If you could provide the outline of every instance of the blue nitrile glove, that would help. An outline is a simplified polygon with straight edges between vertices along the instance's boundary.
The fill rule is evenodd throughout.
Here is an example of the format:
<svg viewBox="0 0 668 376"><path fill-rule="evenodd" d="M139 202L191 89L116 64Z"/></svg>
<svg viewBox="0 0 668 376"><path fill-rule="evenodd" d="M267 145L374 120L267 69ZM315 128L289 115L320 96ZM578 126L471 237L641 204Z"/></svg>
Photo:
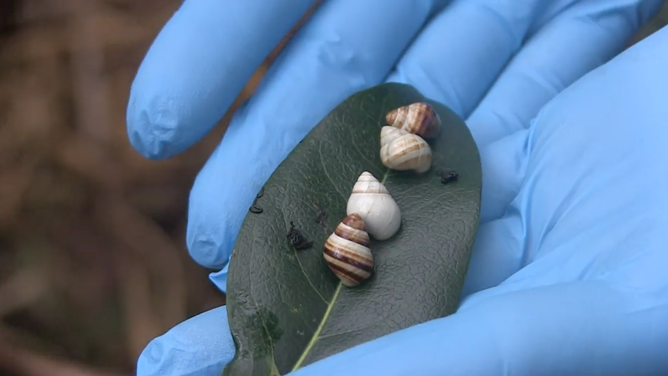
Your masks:
<svg viewBox="0 0 668 376"><path fill-rule="evenodd" d="M481 223L467 280L463 305L454 315L410 328L340 353L293 373L300 376L509 375L668 375L668 165L668 28L598 68L622 50L628 40L661 6L660 0L462 0L448 4L433 0L327 0L277 59L255 96L237 112L223 140L197 178L191 193L187 242L193 259L206 267L225 268L242 221L257 192L290 151L332 108L351 94L387 80L412 84L426 95L449 106L465 118L481 150L484 178ZM258 1L187 0L158 36L136 76L128 109L128 133L133 146L148 158L169 158L187 149L214 126L262 60L313 0ZM217 376L234 353L224 306L191 319L150 343L137 363L139 376ZM226 268L210 277L225 292ZM436 15L425 29L420 29L430 15Z"/></svg>

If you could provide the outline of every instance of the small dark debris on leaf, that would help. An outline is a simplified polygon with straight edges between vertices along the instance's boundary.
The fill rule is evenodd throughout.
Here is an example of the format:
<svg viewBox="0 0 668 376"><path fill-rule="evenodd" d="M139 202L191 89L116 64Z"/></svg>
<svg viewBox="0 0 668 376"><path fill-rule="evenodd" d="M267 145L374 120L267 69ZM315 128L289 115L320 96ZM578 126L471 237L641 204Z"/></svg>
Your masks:
<svg viewBox="0 0 668 376"><path fill-rule="evenodd" d="M441 183L443 184L447 184L454 181L457 181L459 175L457 171L453 170L444 170L440 169L436 171L436 174L441 177Z"/></svg>
<svg viewBox="0 0 668 376"><path fill-rule="evenodd" d="M263 196L264 192L264 186L257 195L253 202L253 203L249 210L250 210L250 212L257 214L259 214L263 212L263 209L257 205L257 200Z"/></svg>
<svg viewBox="0 0 668 376"><path fill-rule="evenodd" d="M305 250L311 248L314 242L308 240L301 232L300 230L296 229L293 222L291 220L290 224L290 228L287 234L287 237L293 247L297 250Z"/></svg>
<svg viewBox="0 0 668 376"><path fill-rule="evenodd" d="M328 214L321 208L315 203L313 205L316 209L318 213L315 222L322 226L324 226L327 219Z"/></svg>

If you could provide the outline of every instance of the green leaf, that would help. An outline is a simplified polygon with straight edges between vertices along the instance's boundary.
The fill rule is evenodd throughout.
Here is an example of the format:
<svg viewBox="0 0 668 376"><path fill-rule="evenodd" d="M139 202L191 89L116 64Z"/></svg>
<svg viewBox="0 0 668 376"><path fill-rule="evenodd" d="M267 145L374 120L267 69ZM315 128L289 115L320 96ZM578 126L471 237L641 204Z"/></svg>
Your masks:
<svg viewBox="0 0 668 376"><path fill-rule="evenodd" d="M456 311L478 225L482 175L478 150L465 123L447 107L426 99L410 86L398 84L382 84L349 97L322 120L302 141L276 170L265 185L263 195L256 204L264 209L261 214L249 213L240 231L230 264L227 301L230 326L237 350L235 359L226 367L224 375L237 376L281 375L359 344L414 325L451 314ZM402 211L402 225L396 236L381 242L372 240L371 249L374 256L375 272L363 285L353 288L344 287L324 263L322 248L327 238L346 215L346 203L355 182L363 171L367 171L383 182ZM380 130L388 110L425 100L439 113L443 127L438 139L429 142L433 153L432 170L422 175L389 170L382 165L379 153ZM311 249L296 251L286 237L291 221L314 243ZM435 172L436 168L453 169L459 173L458 181L443 185ZM317 223L318 207L328 214L323 226Z"/></svg>

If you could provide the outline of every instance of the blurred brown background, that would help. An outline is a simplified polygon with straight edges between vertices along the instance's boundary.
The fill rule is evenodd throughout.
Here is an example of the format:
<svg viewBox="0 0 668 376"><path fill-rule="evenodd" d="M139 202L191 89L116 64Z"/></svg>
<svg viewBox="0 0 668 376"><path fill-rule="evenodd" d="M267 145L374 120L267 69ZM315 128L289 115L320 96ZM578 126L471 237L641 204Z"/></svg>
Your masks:
<svg viewBox="0 0 668 376"><path fill-rule="evenodd" d="M184 319L224 303L224 297L208 280L209 271L192 262L185 248L185 220L189 190L196 173L224 132L229 113L213 133L187 153L168 161L154 162L145 160L131 148L126 136L125 112L129 88L137 68L151 41L182 1L176 0L22 0L0 0L0 217L0 375L35 376L91 376L134 375L135 360L148 341ZM234 106L247 99L286 39L255 74ZM636 42L668 22L668 8L638 35Z"/></svg>

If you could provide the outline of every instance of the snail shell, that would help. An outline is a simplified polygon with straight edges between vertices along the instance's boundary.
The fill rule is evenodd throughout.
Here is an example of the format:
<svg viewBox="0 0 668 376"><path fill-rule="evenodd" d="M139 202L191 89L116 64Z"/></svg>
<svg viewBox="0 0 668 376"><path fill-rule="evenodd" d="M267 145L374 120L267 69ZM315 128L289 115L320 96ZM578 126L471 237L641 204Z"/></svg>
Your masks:
<svg viewBox="0 0 668 376"><path fill-rule="evenodd" d="M373 256L370 250L370 239L368 234L365 230L365 224L363 219L358 214L354 213L344 218L338 225L335 230L328 238L324 246L323 251L324 258L329 268L341 281L345 286L352 287L356 286L360 284L370 277L373 272Z"/></svg>
<svg viewBox="0 0 668 376"><path fill-rule="evenodd" d="M367 231L375 239L380 241L385 240L393 236L398 230L401 224L401 213L400 209L384 185L375 178L371 173L364 171L359 177L353 188L352 193L349 198L347 204L347 214L350 215L356 213L363 219Z"/></svg>
<svg viewBox="0 0 668 376"><path fill-rule="evenodd" d="M425 138L432 138L437 135L441 125L441 121L439 116L428 103L418 102L406 106L400 107L389 112L386 116L386 120L388 125L402 129L410 133L418 135Z"/></svg>
<svg viewBox="0 0 668 376"><path fill-rule="evenodd" d="M419 173L427 172L431 167L432 159L432 152L430 147L426 141L419 136L400 129L389 126L383 126L381 130L380 145L381 143L380 156L383 164L389 168L402 171L409 170L414 170Z"/></svg>

